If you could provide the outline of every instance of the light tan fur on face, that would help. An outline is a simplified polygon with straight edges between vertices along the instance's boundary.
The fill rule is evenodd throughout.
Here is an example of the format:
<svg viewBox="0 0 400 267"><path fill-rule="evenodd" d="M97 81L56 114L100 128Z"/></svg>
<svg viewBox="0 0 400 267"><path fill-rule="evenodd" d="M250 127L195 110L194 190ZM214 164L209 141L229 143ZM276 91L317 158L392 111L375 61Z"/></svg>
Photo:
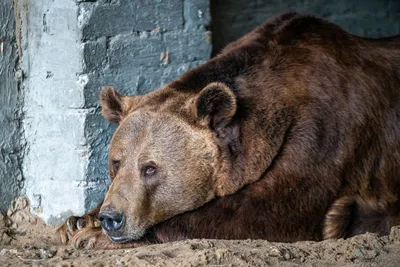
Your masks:
<svg viewBox="0 0 400 267"><path fill-rule="evenodd" d="M137 239L144 235L147 228L183 212L197 208L209 201L215 196L214 179L215 160L218 159L217 148L206 138L207 132L192 129L185 121L166 113L162 114L149 111L137 110L124 119L114 134L110 147L109 159L111 171L113 161L120 161L120 167L117 173L111 172L112 182L102 208L109 207L125 215L126 220L123 232L128 238ZM146 179L142 172L144 166L150 162L154 163L157 167L157 174L150 179Z"/></svg>

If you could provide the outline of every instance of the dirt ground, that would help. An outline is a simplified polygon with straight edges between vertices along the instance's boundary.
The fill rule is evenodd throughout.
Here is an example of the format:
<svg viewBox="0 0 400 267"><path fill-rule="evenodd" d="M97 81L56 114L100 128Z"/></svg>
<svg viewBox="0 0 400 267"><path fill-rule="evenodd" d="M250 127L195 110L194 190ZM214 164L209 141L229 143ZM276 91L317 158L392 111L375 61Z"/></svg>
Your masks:
<svg viewBox="0 0 400 267"><path fill-rule="evenodd" d="M379 237L373 234L367 234L344 240L329 240L321 242L274 243L262 240L191 240L147 246L133 249L113 250L77 250L70 247L61 245L55 233L55 227L46 226L40 219L30 213L26 200L20 197L6 215L0 215L0 266L146 266L265 266L386 266L400 267L400 227L393 227L389 236Z"/></svg>

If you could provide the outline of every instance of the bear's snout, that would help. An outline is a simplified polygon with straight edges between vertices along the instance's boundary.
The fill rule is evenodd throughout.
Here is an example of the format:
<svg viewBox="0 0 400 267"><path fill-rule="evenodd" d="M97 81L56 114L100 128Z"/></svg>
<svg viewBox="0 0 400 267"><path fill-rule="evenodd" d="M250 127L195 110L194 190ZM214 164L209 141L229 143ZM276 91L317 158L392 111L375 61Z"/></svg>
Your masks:
<svg viewBox="0 0 400 267"><path fill-rule="evenodd" d="M123 225L125 217L123 214L113 210L109 210L101 212L100 212L98 217L102 227L109 235L113 235L113 234L121 229Z"/></svg>

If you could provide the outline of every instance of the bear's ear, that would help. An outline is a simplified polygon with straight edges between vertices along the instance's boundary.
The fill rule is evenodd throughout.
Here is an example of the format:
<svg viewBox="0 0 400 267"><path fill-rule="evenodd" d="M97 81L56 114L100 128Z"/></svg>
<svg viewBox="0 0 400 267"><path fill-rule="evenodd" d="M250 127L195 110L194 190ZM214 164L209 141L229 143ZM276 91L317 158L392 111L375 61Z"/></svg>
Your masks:
<svg viewBox="0 0 400 267"><path fill-rule="evenodd" d="M123 114L123 100L124 96L120 95L114 88L110 87L103 87L100 94L100 102L102 109L102 114L106 120L113 123L117 123L117 124L122 120Z"/></svg>
<svg viewBox="0 0 400 267"><path fill-rule="evenodd" d="M235 114L237 109L236 96L228 86L222 83L216 83L218 82L207 85L204 89L202 89L199 95L195 101L194 108L195 115L197 119L200 123L207 123L213 131L217 131L227 125Z"/></svg>

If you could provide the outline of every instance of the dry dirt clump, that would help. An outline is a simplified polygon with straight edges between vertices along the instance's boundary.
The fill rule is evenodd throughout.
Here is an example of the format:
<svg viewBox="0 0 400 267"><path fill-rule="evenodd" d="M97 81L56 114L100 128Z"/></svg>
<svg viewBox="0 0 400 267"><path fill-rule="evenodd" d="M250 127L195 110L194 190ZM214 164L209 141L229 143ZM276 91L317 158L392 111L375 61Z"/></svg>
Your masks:
<svg viewBox="0 0 400 267"><path fill-rule="evenodd" d="M29 212L28 202L22 198L18 198L6 215L0 215L0 266L152 266L274 266L391 266L396 267L400 266L400 227L393 227L389 236L378 237L374 234L366 234L345 240L328 240L321 242L274 243L263 240L190 240L129 249L103 251L99 250L76 250L70 247L61 245L55 234L56 227L46 226L40 219Z"/></svg>

